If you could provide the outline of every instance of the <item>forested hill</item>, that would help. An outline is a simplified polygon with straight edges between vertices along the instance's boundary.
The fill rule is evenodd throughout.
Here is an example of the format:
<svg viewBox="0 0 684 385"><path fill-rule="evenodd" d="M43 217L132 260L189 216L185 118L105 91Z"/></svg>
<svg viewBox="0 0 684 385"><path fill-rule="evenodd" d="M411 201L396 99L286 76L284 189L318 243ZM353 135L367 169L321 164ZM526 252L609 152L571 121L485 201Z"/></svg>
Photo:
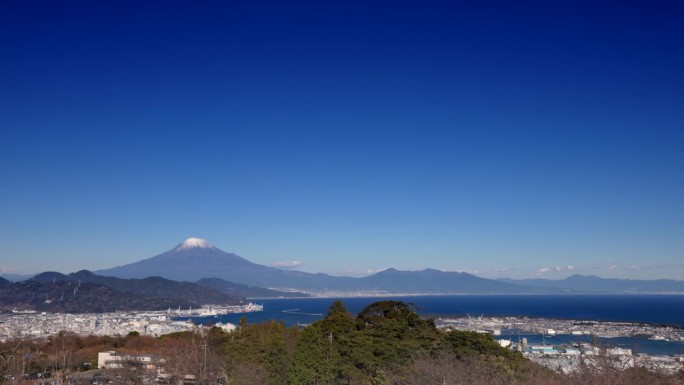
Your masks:
<svg viewBox="0 0 684 385"><path fill-rule="evenodd" d="M40 312L89 313L135 310L165 310L169 308L184 307L190 307L195 303L182 300L141 295L120 292L101 284L89 282L78 285L67 281L57 281L49 283L28 280L0 287L0 309L4 312L15 309L20 310L31 310Z"/></svg>
<svg viewBox="0 0 684 385"><path fill-rule="evenodd" d="M28 280L4 285L0 285L0 310L26 310L81 313L90 312L107 312L127 310L163 310L180 307L184 308L199 307L204 304L213 304L228 305L244 303L244 297L231 296L214 289L188 282L177 282L158 277L152 277L141 279L127 279L99 276L88 271L84 270L67 275L55 272L47 272L39 274Z"/></svg>

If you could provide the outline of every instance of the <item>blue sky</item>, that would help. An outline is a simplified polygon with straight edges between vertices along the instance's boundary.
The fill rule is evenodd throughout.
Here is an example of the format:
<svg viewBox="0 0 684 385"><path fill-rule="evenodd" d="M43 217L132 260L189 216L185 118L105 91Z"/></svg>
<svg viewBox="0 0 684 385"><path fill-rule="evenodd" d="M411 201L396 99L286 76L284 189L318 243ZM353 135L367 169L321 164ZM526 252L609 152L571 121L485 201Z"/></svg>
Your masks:
<svg viewBox="0 0 684 385"><path fill-rule="evenodd" d="M575 273L637 278L684 278L684 9L673 2L503 1L464 2L247 2L59 2L7 1L0 3L0 270L7 272L71 271L112 267L160 254L190 236L203 237L218 247L264 265L298 260L303 271L359 275L385 268L461 270L488 277L561 277Z"/></svg>

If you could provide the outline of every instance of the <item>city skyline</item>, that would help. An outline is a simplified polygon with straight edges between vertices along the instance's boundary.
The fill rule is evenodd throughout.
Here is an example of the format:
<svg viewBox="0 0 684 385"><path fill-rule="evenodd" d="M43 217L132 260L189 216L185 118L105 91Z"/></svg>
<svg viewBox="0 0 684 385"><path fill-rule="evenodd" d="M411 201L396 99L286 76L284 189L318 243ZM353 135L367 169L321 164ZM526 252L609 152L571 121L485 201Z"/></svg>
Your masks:
<svg viewBox="0 0 684 385"><path fill-rule="evenodd" d="M126 264L160 254L189 237L198 237L256 263L311 272L360 276L386 269L463 271L490 278L560 278L577 273L620 278L684 278L684 151L684 99L684 29L682 5L665 2L642 4L532 1L524 4L490 1L482 3L279 4L187 3L183 2L95 4L91 3L9 2L0 6L0 273L95 270Z"/></svg>

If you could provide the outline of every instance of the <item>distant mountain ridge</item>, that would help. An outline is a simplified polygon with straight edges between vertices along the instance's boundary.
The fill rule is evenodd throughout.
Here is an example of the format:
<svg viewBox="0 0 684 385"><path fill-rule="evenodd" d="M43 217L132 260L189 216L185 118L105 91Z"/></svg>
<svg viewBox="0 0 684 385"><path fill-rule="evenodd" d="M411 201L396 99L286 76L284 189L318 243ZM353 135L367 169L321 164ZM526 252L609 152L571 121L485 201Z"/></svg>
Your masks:
<svg viewBox="0 0 684 385"><path fill-rule="evenodd" d="M199 285L206 287L215 289L229 295L237 295L249 298L294 298L309 297L312 295L295 291L291 292L287 292L252 286L231 282L218 278L204 278L195 282Z"/></svg>
<svg viewBox="0 0 684 385"><path fill-rule="evenodd" d="M684 281L662 279L654 280L644 280L603 278L593 275L582 275L576 274L560 280L538 279L523 279L519 280L511 279L500 279L497 281L515 284L526 285L531 285L558 289L570 292L597 293L684 293Z"/></svg>
<svg viewBox="0 0 684 385"><path fill-rule="evenodd" d="M538 287L531 285L525 286L483 278L464 272L448 272L432 269L426 269L418 271L402 271L391 268L370 276L359 279L359 283L357 287L363 290L375 290L399 293L403 292L420 293L439 293L443 294L460 293L495 294L546 293L557 293L558 289Z"/></svg>
<svg viewBox="0 0 684 385"><path fill-rule="evenodd" d="M30 278L35 274L21 274L3 273L5 274L0 274L0 278L1 278L5 279L11 282L17 282L25 280Z"/></svg>

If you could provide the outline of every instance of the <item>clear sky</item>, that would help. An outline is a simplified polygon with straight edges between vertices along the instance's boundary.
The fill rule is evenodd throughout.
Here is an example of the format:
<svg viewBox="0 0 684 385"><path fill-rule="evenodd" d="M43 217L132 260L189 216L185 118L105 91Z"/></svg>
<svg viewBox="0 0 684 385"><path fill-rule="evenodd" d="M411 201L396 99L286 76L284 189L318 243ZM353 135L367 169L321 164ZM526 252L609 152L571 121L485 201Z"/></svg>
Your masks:
<svg viewBox="0 0 684 385"><path fill-rule="evenodd" d="M575 273L615 277L684 279L684 8L675 1L400 1L382 2L82 1L0 1L0 270L18 273L108 268L157 255L193 235L260 264L294 264L304 271L359 275L385 268L463 270L487 277L561 277Z"/></svg>

